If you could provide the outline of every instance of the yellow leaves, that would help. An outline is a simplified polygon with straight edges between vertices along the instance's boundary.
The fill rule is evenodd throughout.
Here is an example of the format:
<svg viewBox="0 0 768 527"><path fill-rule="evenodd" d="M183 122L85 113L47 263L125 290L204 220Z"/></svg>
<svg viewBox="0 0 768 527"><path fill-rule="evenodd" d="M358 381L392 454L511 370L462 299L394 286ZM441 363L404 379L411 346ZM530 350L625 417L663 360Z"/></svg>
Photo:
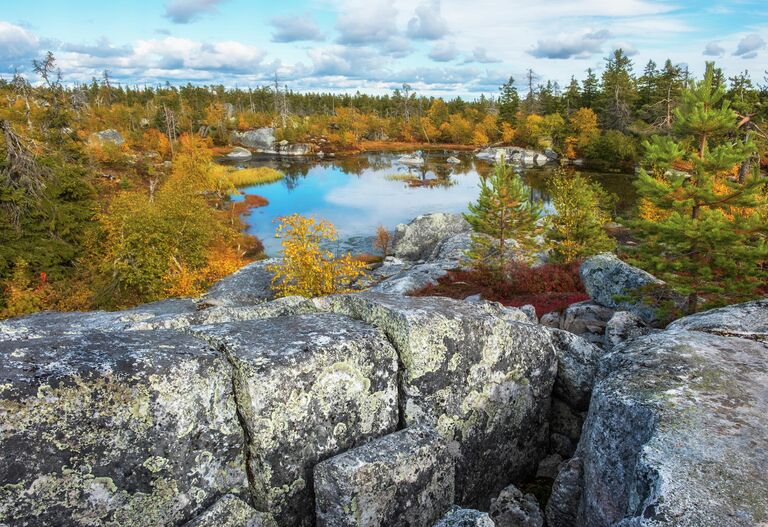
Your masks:
<svg viewBox="0 0 768 527"><path fill-rule="evenodd" d="M294 214L282 218L276 230L276 235L282 239L283 257L282 263L270 266L270 270L274 273L273 286L279 296L298 295L308 297L320 296L348 291L351 283L363 273L365 263L354 260L350 254L335 259L332 252L322 247L323 243L331 242L337 239L336 228L329 222Z"/></svg>
<svg viewBox="0 0 768 527"><path fill-rule="evenodd" d="M568 120L568 124L572 135L566 139L566 157L571 158L581 155L584 148L588 145L590 141L600 133L597 116L590 108L582 108L572 113Z"/></svg>

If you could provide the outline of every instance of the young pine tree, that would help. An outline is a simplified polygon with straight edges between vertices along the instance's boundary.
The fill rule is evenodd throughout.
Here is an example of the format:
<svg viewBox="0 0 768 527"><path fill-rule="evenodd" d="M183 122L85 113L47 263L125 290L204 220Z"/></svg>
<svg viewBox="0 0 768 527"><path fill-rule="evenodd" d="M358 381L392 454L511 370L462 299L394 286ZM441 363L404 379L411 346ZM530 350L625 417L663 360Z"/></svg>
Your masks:
<svg viewBox="0 0 768 527"><path fill-rule="evenodd" d="M684 91L682 103L674 112L674 137L654 136L646 145L646 161L652 171L641 170L636 184L641 200L641 214L635 225L641 238L636 260L640 266L662 278L680 291L688 294L688 311L695 312L700 296L712 304L741 300L755 295L768 278L768 248L766 244L768 209L765 193L765 182L755 171L741 184L733 176L734 170L754 149L753 142L737 140L737 116L724 99L724 88L714 81L714 65L708 62L703 82L694 82ZM675 166L691 167L689 173L673 170Z"/></svg>
<svg viewBox="0 0 768 527"><path fill-rule="evenodd" d="M600 197L603 191L599 184L590 181L579 173L569 174L559 171L548 185L556 213L547 232L552 248L551 258L557 262L570 263L614 248L615 243L607 234L603 226L610 220L610 215L600 207Z"/></svg>
<svg viewBox="0 0 768 527"><path fill-rule="evenodd" d="M529 190L518 175L511 171L502 158L496 166L494 171L480 182L481 191L476 203L468 205L469 213L464 215L475 232L472 239L472 246L468 254L475 267L500 272L505 264L508 251L507 242L511 238L517 242L517 248L526 253L540 245L535 238L543 232L543 228L539 225L542 214L542 208L539 202L529 200Z"/></svg>

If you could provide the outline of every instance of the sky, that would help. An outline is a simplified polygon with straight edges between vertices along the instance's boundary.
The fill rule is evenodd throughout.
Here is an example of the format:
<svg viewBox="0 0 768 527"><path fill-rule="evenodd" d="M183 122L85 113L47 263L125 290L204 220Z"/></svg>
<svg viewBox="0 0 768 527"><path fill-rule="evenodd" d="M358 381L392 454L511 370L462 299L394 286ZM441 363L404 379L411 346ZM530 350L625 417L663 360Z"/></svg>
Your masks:
<svg viewBox="0 0 768 527"><path fill-rule="evenodd" d="M650 58L661 64L668 58L700 75L707 60L714 60L730 76L749 69L753 79L762 82L768 68L768 4L767 0L695 1L653 0L547 0L543 2L508 0L280 0L0 0L0 75L31 74L31 61L49 50L54 52L65 82L86 82L107 72L114 81L134 85L166 83L221 84L230 87L255 87L278 80L295 91L314 91L386 93L406 82L420 94L474 98L497 93L498 86L513 75L521 88L527 68L533 69L540 81L553 80L565 86L572 75L583 80L587 67L601 71L606 55L620 46L632 59L639 73Z"/></svg>

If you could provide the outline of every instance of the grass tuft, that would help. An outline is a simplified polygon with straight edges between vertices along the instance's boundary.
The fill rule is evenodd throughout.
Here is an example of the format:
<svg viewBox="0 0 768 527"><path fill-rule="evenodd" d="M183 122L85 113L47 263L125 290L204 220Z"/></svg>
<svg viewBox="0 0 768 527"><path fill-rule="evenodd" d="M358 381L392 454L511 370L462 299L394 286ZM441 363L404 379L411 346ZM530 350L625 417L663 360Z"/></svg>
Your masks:
<svg viewBox="0 0 768 527"><path fill-rule="evenodd" d="M217 177L224 179L235 187L239 187L263 184L271 183L279 180L285 177L285 173L269 167L253 167L238 169L238 168L219 165L216 167Z"/></svg>

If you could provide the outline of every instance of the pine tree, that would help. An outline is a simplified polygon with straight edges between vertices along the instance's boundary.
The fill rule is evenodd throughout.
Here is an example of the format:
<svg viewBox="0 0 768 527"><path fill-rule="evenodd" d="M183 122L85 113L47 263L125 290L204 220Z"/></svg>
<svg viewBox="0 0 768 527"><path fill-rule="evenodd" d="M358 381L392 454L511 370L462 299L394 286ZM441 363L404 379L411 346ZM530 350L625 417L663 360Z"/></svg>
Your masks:
<svg viewBox="0 0 768 527"><path fill-rule="evenodd" d="M637 96L635 81L632 71L632 60L619 48L610 56L605 59L606 67L602 75L602 84L603 88L601 110L602 122L608 127L624 131L631 122L632 114L632 106Z"/></svg>
<svg viewBox="0 0 768 527"><path fill-rule="evenodd" d="M539 245L536 237L543 232L543 228L539 225L542 214L541 204L536 201L529 201L529 190L525 185L519 175L515 174L506 164L503 158L497 164L494 171L480 182L480 194L476 203L468 204L469 213L464 216L475 232L472 238L472 246L467 255L473 260L475 268L492 270L497 272L503 269L508 253L507 243L510 238L514 238L517 248L527 253Z"/></svg>
<svg viewBox="0 0 768 527"><path fill-rule="evenodd" d="M590 181L579 173L569 174L560 171L547 183L556 213L547 232L552 248L551 257L553 261L569 263L600 253L613 250L615 243L606 233L604 226L610 219L610 215L600 207L600 198L604 191L597 183Z"/></svg>
<svg viewBox="0 0 768 527"><path fill-rule="evenodd" d="M572 76L570 82L563 95L566 113L566 117L581 107L581 92L578 80Z"/></svg>
<svg viewBox="0 0 768 527"><path fill-rule="evenodd" d="M599 82L596 75L590 67L587 71L587 77L582 83L582 90L581 105L582 107L594 109L596 105L599 92Z"/></svg>
<svg viewBox="0 0 768 527"><path fill-rule="evenodd" d="M517 90L515 86L515 79L510 75L508 82L504 84L499 88L500 92L499 101L499 118L504 122L511 124L513 124L515 120L515 116L520 106L520 98Z"/></svg>
<svg viewBox="0 0 768 527"><path fill-rule="evenodd" d="M755 148L752 141L733 140L737 129L737 116L724 99L725 89L716 83L714 65L708 62L704 81L694 82L684 91L681 105L674 112L674 136L655 136L646 144L646 163L651 170L641 169L636 185L642 202L640 218L634 223L642 240L635 258L637 263L688 296L688 311L696 311L700 297L713 304L750 298L768 278L766 263L768 256L767 234L768 203L764 194L765 182L755 171L742 183L732 180L733 171ZM691 166L690 173L680 172L674 166Z"/></svg>

